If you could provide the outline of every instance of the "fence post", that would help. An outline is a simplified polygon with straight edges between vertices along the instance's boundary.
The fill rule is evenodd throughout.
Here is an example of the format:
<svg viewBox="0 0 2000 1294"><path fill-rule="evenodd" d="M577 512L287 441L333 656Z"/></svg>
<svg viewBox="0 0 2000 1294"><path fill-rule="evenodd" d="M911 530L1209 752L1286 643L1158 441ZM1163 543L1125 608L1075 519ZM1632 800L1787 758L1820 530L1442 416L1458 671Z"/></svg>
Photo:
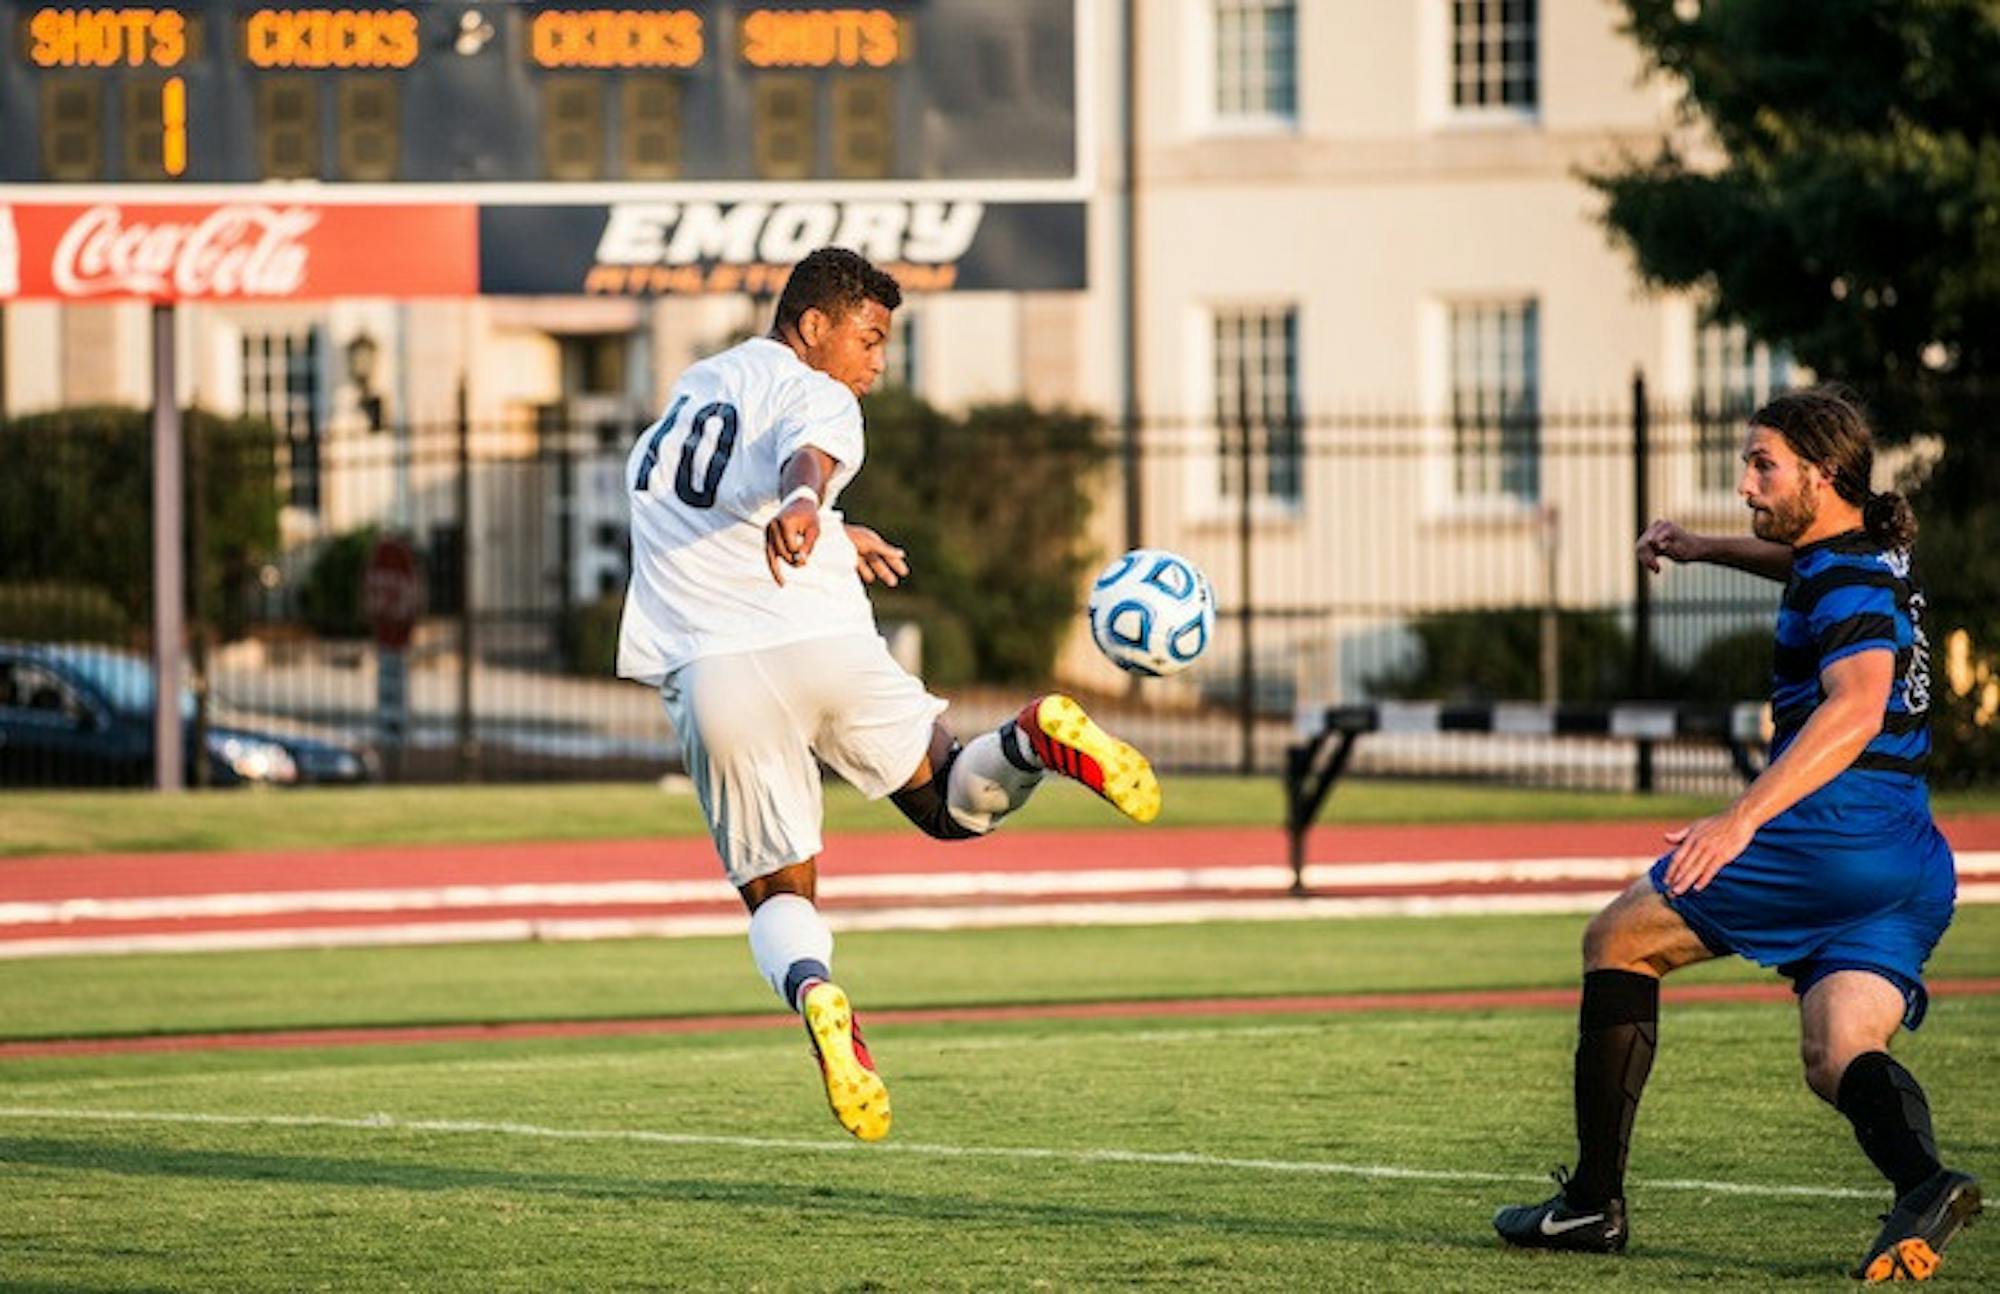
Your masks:
<svg viewBox="0 0 2000 1294"><path fill-rule="evenodd" d="M1540 534L1543 562L1543 604L1540 619L1540 666L1541 700L1544 705L1556 705L1560 698L1559 596L1559 512L1555 504L1544 503L1540 510Z"/></svg>
<svg viewBox="0 0 2000 1294"><path fill-rule="evenodd" d="M1123 476L1125 549L1144 547L1142 466L1141 461L1141 394L1139 382L1139 294L1137 245L1139 220L1136 171L1138 164L1137 129L1139 60L1137 48L1138 0L1124 0L1121 10L1121 69L1118 122L1121 135L1119 266L1120 287L1118 324L1121 350L1121 465ZM1138 678L1130 680L1136 692Z"/></svg>
<svg viewBox="0 0 2000 1294"><path fill-rule="evenodd" d="M1239 559L1238 592L1241 621L1241 654L1239 660L1239 714L1240 736L1239 772L1245 776L1255 772L1255 672L1254 668L1252 479L1253 465L1252 426L1249 386L1250 371L1247 358L1239 362L1238 384L1239 426L1238 455L1239 510L1238 515Z"/></svg>
<svg viewBox="0 0 2000 1294"><path fill-rule="evenodd" d="M197 753L188 774L195 788L209 788L213 783L213 772L206 754L212 697L209 674L210 621L204 586L208 572L205 518L207 505L208 447L203 421L196 419L183 425L187 468L187 594L188 608L187 623L190 684L195 700L189 749Z"/></svg>
<svg viewBox="0 0 2000 1294"><path fill-rule="evenodd" d="M473 725L473 674L475 650L472 571L475 553L472 505L469 401L467 379L462 375L457 386L455 419L456 460L455 499L460 531L459 558L457 573L459 670L457 684L457 776L462 782L474 779L478 755Z"/></svg>
<svg viewBox="0 0 2000 1294"><path fill-rule="evenodd" d="M557 464L557 486L560 532L558 538L558 564L560 580L557 603L558 625L555 636L556 654L561 655L563 638L574 617L577 579L577 526L580 509L577 499L578 422L571 404L564 402L564 424L559 433Z"/></svg>
<svg viewBox="0 0 2000 1294"><path fill-rule="evenodd" d="M184 522L182 428L177 398L175 341L176 307L169 302L152 307L153 397L152 423L153 663L155 682L155 710L153 718L155 786L163 793L185 790L184 732L179 704L185 631L184 608L185 587L183 558Z"/></svg>
<svg viewBox="0 0 2000 1294"><path fill-rule="evenodd" d="M1643 371L1635 369L1632 381L1632 425L1634 522L1630 533L1636 537L1653 518L1649 487L1650 467L1650 433L1647 389ZM1651 586L1647 574L1633 562L1634 573L1632 691L1637 699L1652 699L1655 688L1653 651ZM1636 741L1636 790L1649 793L1655 789L1653 741L1643 738Z"/></svg>

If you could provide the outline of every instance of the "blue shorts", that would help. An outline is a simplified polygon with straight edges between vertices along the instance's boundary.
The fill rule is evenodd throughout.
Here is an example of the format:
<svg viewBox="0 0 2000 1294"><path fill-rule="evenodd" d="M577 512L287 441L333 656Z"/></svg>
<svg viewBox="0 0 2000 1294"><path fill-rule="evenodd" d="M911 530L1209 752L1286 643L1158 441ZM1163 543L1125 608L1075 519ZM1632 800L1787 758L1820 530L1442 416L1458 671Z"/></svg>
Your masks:
<svg viewBox="0 0 2000 1294"><path fill-rule="evenodd" d="M1648 873L1655 890L1713 952L1743 956L1789 977L1800 996L1829 974L1846 970L1872 971L1898 986L1905 998L1904 1027L1917 1028L1928 1006L1921 969L1951 921L1956 897L1954 859L1925 806L1846 793L1810 796L1762 827L1742 854L1719 871L1705 889L1670 897L1664 879L1671 854L1661 857Z"/></svg>

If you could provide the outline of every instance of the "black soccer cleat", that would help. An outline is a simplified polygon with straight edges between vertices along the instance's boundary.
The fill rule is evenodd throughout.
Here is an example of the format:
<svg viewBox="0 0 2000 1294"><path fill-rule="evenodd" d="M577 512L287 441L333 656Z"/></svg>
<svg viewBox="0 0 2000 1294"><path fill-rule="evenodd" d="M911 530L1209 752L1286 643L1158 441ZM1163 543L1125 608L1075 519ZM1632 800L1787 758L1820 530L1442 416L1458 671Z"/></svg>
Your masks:
<svg viewBox="0 0 2000 1294"><path fill-rule="evenodd" d="M1553 1176L1561 1190L1541 1204L1516 1206L1500 1209L1493 1218L1494 1229L1506 1243L1518 1247L1601 1253L1622 1253L1628 1241L1625 1201L1617 1197L1590 1208L1574 1207L1567 1199L1568 1174L1559 1168Z"/></svg>
<svg viewBox="0 0 2000 1294"><path fill-rule="evenodd" d="M1884 1225L1852 1276L1869 1283L1929 1279L1936 1270L1944 1247L1982 1212L1982 1197L1978 1180L1968 1174L1942 1168L1898 1200L1890 1213L1884 1216Z"/></svg>

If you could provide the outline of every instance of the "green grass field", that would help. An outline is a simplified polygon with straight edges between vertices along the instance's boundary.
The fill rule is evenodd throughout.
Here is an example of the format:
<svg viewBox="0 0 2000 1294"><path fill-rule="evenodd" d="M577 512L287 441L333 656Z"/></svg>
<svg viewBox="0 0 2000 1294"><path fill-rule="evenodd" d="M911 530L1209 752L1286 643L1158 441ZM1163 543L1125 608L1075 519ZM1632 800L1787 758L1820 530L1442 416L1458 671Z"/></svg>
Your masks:
<svg viewBox="0 0 2000 1294"><path fill-rule="evenodd" d="M664 793L653 784L539 784L518 785L216 791L161 797L145 791L0 794L0 857L59 853L302 848L347 845L481 843L698 836L704 831L692 793ZM1693 818L1718 807L1714 798L1397 781L1350 780L1339 785L1321 820L1358 823L1652 819ZM1168 776L1160 826L1282 826L1283 793L1277 778ZM1021 816L1019 829L1115 828L1121 824L1095 798L1065 783L1048 787ZM827 827L831 831L906 830L908 825L887 802L868 803L842 784L828 784ZM1935 804L1939 813L2000 812L2000 791L1940 794Z"/></svg>
<svg viewBox="0 0 2000 1294"><path fill-rule="evenodd" d="M1634 1250L1622 1261L1503 1252L1486 1224L1496 1205L1542 1197L1549 1167L1568 1159L1570 1012L1557 1010L878 1025L870 1036L896 1099L897 1131L879 1147L848 1141L827 1116L804 1040L791 1030L528 1042L84 1057L0 1061L0 1287L11 1289L829 1289L1501 1289L1840 1288L1886 1197L1841 1120L1798 1081L1793 1010L1786 1004L1680 1005L1669 1000L1634 1157ZM776 1010L737 939L0 962L0 1034L16 1036ZM843 936L839 970L866 1016L869 1007L1573 983L1578 918L1495 918ZM1899 1051L1930 1088L1947 1152L1975 1171L2000 1172L2000 1076L1991 1064L2000 998L1943 998ZM1964 911L1930 968L1934 976L2000 975L2000 911ZM1960 1290L2000 1284L2000 1245L1977 1229L1952 1249L1939 1279ZM1692 973L1702 979L1762 978L1753 968L1725 964Z"/></svg>
<svg viewBox="0 0 2000 1294"><path fill-rule="evenodd" d="M654 784L538 784L534 785L233 790L160 797L144 791L8 793L0 801L0 856L76 852L293 848L335 845L479 843L699 836L705 831L691 791L664 793ZM1707 812L1716 802L1703 798L1483 787L1438 783L1353 781L1338 788L1328 818L1351 823L1671 817ZM1281 826L1284 816L1282 791L1276 778L1169 777L1160 826ZM1059 781L1040 794L1018 824L1027 829L1117 828L1122 823L1092 795ZM908 825L888 802L869 802L836 781L827 786L827 829L907 831Z"/></svg>

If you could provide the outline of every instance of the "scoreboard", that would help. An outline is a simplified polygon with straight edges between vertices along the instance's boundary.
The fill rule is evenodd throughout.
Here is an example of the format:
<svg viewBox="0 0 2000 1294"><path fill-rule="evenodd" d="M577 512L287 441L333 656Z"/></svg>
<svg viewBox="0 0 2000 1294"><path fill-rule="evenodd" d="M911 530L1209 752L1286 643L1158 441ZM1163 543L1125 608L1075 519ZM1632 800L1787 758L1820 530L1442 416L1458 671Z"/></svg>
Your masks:
<svg viewBox="0 0 2000 1294"><path fill-rule="evenodd" d="M0 183L184 185L303 181L331 184L523 184L1074 180L1079 171L1076 0L881 0L860 7L708 0L606 8L550 3L429 3L357 7L329 4L260 5L224 0L141 6L46 5L0 0Z"/></svg>

